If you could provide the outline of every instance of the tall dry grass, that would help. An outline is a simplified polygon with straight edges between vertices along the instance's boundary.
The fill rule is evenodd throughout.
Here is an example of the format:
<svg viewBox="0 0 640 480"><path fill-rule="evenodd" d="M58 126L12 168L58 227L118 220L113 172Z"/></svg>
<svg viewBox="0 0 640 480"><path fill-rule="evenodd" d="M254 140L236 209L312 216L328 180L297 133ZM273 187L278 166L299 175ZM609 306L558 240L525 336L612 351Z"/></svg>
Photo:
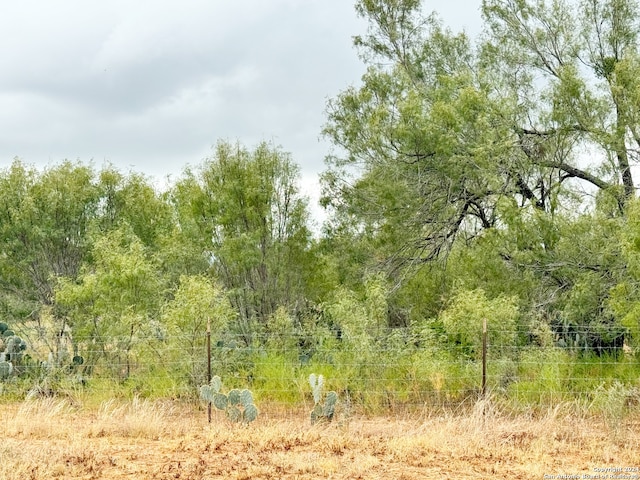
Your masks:
<svg viewBox="0 0 640 480"><path fill-rule="evenodd" d="M596 466L640 465L640 420L631 415L621 419L614 436L610 419L595 417L579 410L573 404L562 404L543 412L512 415L489 400L477 403L469 411L428 412L392 418L356 417L344 422L311 427L307 413L263 405L261 417L249 427L231 424L214 412L213 423L207 424L205 409L169 402L152 402L137 398L129 402L105 401L97 408L89 408L64 400L45 398L0 407L0 427L4 433L0 448L0 479L118 479L221 478L232 479L289 478L305 479L328 478L344 479L369 478L542 478L543 474L588 473Z"/></svg>

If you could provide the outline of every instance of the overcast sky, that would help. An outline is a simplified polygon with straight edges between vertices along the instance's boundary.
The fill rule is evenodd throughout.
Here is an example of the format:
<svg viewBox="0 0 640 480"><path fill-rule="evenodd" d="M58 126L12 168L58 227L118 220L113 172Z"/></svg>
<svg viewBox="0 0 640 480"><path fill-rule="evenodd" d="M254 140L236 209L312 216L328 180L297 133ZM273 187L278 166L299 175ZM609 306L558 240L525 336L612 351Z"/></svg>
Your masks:
<svg viewBox="0 0 640 480"><path fill-rule="evenodd" d="M320 138L326 101L350 85L357 85L364 68L352 47L352 36L364 33L367 25L355 15L353 0L179 0L127 1L59 0L52 2L25 0L18 2L2 1L0 27L0 167L7 167L15 157L40 168L68 159L92 162L99 168L107 161L124 171L144 172L162 184L168 174L175 179L187 164L195 165L208 155L218 139L237 140L251 148L262 140L272 141L291 153L302 169L305 191L312 194L330 144ZM456 31L464 28L472 34L480 30L479 0L425 0L426 11L438 11L446 24Z"/></svg>

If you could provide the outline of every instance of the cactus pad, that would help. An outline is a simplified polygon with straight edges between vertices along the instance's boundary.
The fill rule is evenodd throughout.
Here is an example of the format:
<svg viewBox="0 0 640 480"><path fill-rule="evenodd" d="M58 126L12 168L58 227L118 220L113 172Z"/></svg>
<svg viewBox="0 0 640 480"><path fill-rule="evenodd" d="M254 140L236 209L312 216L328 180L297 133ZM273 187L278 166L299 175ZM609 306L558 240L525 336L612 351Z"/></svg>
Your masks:
<svg viewBox="0 0 640 480"><path fill-rule="evenodd" d="M246 409L249 405L253 404L253 400L252 393L247 389L245 389L240 392L240 402L245 408Z"/></svg>
<svg viewBox="0 0 640 480"><path fill-rule="evenodd" d="M311 420L311 424L314 425L322 418L323 414L323 410L321 405L320 404L316 404L316 405L311 412L310 417Z"/></svg>
<svg viewBox="0 0 640 480"><path fill-rule="evenodd" d="M325 404L329 404L335 406L336 402L337 402L338 396L336 392L335 391L331 391L327 393L325 400Z"/></svg>
<svg viewBox="0 0 640 480"><path fill-rule="evenodd" d="M324 380L324 376L312 374L309 377L309 383L311 387L315 404L310 416L312 425L322 420L331 421L335 414L335 410L338 400L338 395L334 390L327 393L324 399L324 403L322 403Z"/></svg>
<svg viewBox="0 0 640 480"><path fill-rule="evenodd" d="M323 375L316 375L312 373L309 377L309 383L312 389L312 393L314 398L314 403L319 403L321 399L322 390L324 383L324 379Z"/></svg>
<svg viewBox="0 0 640 480"><path fill-rule="evenodd" d="M200 395L201 399L209 403L212 403L214 398L213 397L214 393L209 385L204 385L200 387Z"/></svg>
<svg viewBox="0 0 640 480"><path fill-rule="evenodd" d="M258 415L258 411L257 407L253 404L250 404L245 407L244 413L243 411L243 419L244 423L249 423L255 420L257 420L256 419Z"/></svg>
<svg viewBox="0 0 640 480"><path fill-rule="evenodd" d="M229 392L229 403L232 405L237 405L241 403L241 391L237 389L234 389Z"/></svg>
<svg viewBox="0 0 640 480"><path fill-rule="evenodd" d="M232 422L237 422L241 421L242 417L242 412L237 407L233 406L229 406L226 410L227 415L228 419Z"/></svg>
<svg viewBox="0 0 640 480"><path fill-rule="evenodd" d="M212 402L215 407L220 410L224 410L227 408L228 404L228 398L226 395L219 393L215 393L213 396L213 402Z"/></svg>
<svg viewBox="0 0 640 480"><path fill-rule="evenodd" d="M327 393L323 410L323 416L327 418L328 420L332 420L335 412L335 408L337 401L337 393L333 391Z"/></svg>
<svg viewBox="0 0 640 480"><path fill-rule="evenodd" d="M221 378L217 375L210 379L210 385L214 392L216 393L220 392L222 385Z"/></svg>

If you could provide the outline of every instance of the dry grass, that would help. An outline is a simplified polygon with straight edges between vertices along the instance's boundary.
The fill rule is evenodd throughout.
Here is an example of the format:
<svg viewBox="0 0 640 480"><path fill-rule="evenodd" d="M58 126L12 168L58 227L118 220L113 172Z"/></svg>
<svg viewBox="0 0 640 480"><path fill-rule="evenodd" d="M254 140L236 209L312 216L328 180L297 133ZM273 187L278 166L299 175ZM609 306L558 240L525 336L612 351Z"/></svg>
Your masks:
<svg viewBox="0 0 640 480"><path fill-rule="evenodd" d="M535 418L529 416L507 417L482 404L466 415L442 415L419 418L354 418L346 425L310 426L305 413L295 414L265 407L258 421L249 427L231 425L217 415L212 424L207 424L205 411L170 403L137 400L127 403L106 402L97 409L88 409L57 399L41 399L14 405L0 405L3 440L0 444L0 478L7 479L258 479L330 479L501 478L520 479L541 478L545 475L593 473L595 467L640 466L640 423L629 417L617 427L613 436L609 422L577 415L561 406Z"/></svg>

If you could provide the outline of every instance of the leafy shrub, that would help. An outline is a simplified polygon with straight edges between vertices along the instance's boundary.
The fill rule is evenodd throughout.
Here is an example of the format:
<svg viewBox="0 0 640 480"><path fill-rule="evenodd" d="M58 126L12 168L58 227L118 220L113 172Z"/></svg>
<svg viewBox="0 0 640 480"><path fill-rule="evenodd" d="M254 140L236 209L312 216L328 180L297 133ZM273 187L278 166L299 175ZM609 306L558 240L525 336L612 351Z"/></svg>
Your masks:
<svg viewBox="0 0 640 480"><path fill-rule="evenodd" d="M450 341L461 346L461 352L472 358L478 358L481 352L483 319L487 319L488 325L488 336L490 345L501 346L510 346L515 344L517 319L519 315L517 303L517 297L500 296L494 299L488 299L483 289L470 290L462 290L455 295L447 308L441 313L440 318Z"/></svg>

